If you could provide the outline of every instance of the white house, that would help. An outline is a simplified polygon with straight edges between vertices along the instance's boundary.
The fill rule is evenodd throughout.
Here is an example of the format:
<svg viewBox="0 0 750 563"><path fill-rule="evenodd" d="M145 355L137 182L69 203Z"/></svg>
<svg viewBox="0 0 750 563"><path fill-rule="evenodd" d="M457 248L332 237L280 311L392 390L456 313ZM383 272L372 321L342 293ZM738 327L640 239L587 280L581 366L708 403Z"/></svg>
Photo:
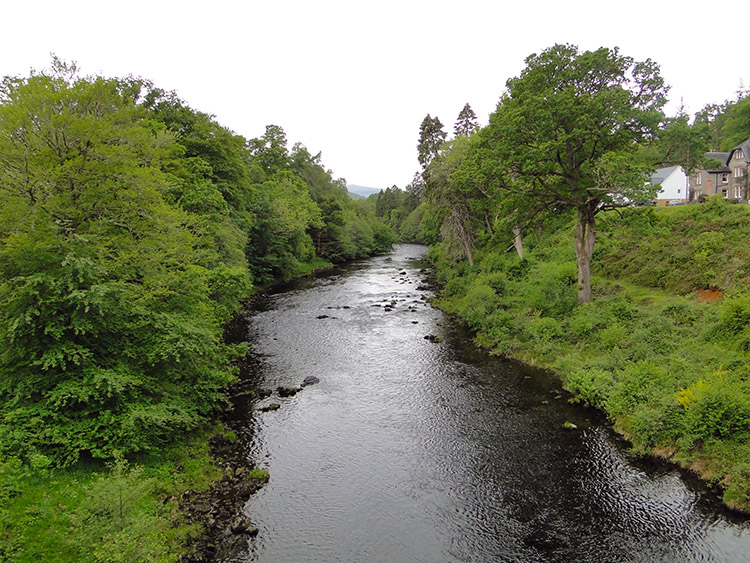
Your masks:
<svg viewBox="0 0 750 563"><path fill-rule="evenodd" d="M656 196L657 205L672 205L680 203L684 203L689 200L688 187L688 178L681 166L673 166L656 170L651 176L650 185L661 185L661 190Z"/></svg>

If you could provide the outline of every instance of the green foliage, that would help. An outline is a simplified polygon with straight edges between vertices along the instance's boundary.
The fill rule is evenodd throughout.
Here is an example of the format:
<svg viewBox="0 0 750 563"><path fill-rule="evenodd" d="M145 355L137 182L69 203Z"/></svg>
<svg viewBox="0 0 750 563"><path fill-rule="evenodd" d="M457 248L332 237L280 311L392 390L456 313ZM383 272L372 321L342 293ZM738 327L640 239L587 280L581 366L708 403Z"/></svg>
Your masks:
<svg viewBox="0 0 750 563"><path fill-rule="evenodd" d="M491 287L480 282L472 286L467 292L461 303L462 315L465 319L467 323L473 330L477 330L485 326L485 320L497 309L500 300L497 294Z"/></svg>
<svg viewBox="0 0 750 563"><path fill-rule="evenodd" d="M750 211L743 206L730 205L721 198L711 198L708 203L664 209L634 208L623 210L623 220L615 214L605 214L600 221L600 230L608 234L599 238L599 246L593 260L604 276L626 280L645 286L671 290L684 294L700 289L715 289L728 291L744 287L750 282L750 255L744 246L733 243L750 235ZM736 240L726 235L731 231Z"/></svg>
<svg viewBox="0 0 750 563"><path fill-rule="evenodd" d="M746 92L744 97L741 98L727 108L725 120L722 127L724 137L721 142L722 150L729 151L745 141L750 137L750 96Z"/></svg>
<svg viewBox="0 0 750 563"><path fill-rule="evenodd" d="M187 438L180 447L170 447L133 463L118 455L107 466L96 464L79 464L66 470L53 469L36 455L31 465L24 465L16 458L0 459L0 560L24 562L39 561L75 561L85 563L148 561L175 562L184 554L186 541L200 532L197 526L181 522L176 499L189 490L203 491L222 474L208 455L208 436L195 436Z"/></svg>
<svg viewBox="0 0 750 563"><path fill-rule="evenodd" d="M139 79L79 78L75 67L54 59L52 69L21 79L5 79L0 88L0 452L34 463L44 458L54 465L72 465L81 457L110 458L116 453L152 451L202 425L225 400L223 389L235 378L231 360L243 351L222 344L222 327L255 286L290 278L329 263L386 251L394 240L389 230L365 208L348 199L344 181L335 180L301 144L288 151L283 129L270 125L261 138L248 141L216 123L211 116L193 110L175 96Z"/></svg>
<svg viewBox="0 0 750 563"><path fill-rule="evenodd" d="M722 438L726 439L739 438L746 442L750 439L750 386L747 382L739 381L730 374L720 369L707 381L700 380L686 388L682 388L676 398L685 410L685 428L687 432L682 441L691 444L698 441L704 442L711 439Z"/></svg>
<svg viewBox="0 0 750 563"><path fill-rule="evenodd" d="M543 352L549 351L551 342L562 337L564 333L561 325L559 321L550 317L534 316L525 323L524 330L528 339L534 342L537 347Z"/></svg>
<svg viewBox="0 0 750 563"><path fill-rule="evenodd" d="M614 381L612 373L601 369L582 367L570 373L565 376L565 382L568 387L576 393L579 398L587 403L600 408L604 408L607 404L611 387Z"/></svg>
<svg viewBox="0 0 750 563"><path fill-rule="evenodd" d="M522 294L524 302L531 308L542 312L543 314L561 318L573 311L577 304L577 297L575 292L576 276L576 265L570 261L565 263L549 264L533 268L527 275L528 282L525 286Z"/></svg>
<svg viewBox="0 0 750 563"><path fill-rule="evenodd" d="M443 125L440 121L438 117L433 118L428 114L423 120L420 126L420 132L418 146L418 159L423 169L427 169L431 162L439 154L442 144L445 142L447 135L443 129Z"/></svg>
<svg viewBox="0 0 750 563"><path fill-rule="evenodd" d="M456 137L463 136L469 136L478 130L479 126L476 114L467 102L459 114L454 127L454 132Z"/></svg>
<svg viewBox="0 0 750 563"><path fill-rule="evenodd" d="M578 399L602 409L640 452L666 451L685 464L699 463L707 477L726 487L725 499L730 505L747 510L750 486L743 469L750 461L750 332L750 300L747 292L735 287L717 303L700 302L693 295L675 296L699 274L690 270L671 272L683 257L705 250L718 267L718 277L730 280L729 270L741 262L735 258L745 251L726 241L739 240L745 231L747 211L719 202L675 209L637 209L625 211L621 221L617 215L606 215L600 225L601 246L596 258L609 271L626 273L616 282L595 278L595 301L577 306L571 285L575 271L570 256L569 238L564 234L572 225L538 233L525 261L488 240L477 246L475 267L448 259L442 245L432 246L430 256L437 269L437 278L445 284L437 304L462 319L475 332L477 342L498 354L509 355L554 369ZM668 287L670 293L631 284L636 280L652 277L657 265L650 253L655 251L663 264L660 285Z"/></svg>

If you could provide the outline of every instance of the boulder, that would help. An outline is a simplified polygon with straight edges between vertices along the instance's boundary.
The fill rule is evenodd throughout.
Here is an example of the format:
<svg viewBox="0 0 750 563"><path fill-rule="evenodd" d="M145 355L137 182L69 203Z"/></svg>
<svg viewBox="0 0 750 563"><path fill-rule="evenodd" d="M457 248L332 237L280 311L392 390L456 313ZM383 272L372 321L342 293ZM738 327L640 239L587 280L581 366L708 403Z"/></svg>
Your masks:
<svg viewBox="0 0 750 563"><path fill-rule="evenodd" d="M252 525L250 519L243 515L237 515L231 520L230 525L230 529L233 534L242 534L257 535L258 531Z"/></svg>
<svg viewBox="0 0 750 563"><path fill-rule="evenodd" d="M302 387L319 383L321 381L318 377L310 375L310 376L305 377L304 381L303 379Z"/></svg>

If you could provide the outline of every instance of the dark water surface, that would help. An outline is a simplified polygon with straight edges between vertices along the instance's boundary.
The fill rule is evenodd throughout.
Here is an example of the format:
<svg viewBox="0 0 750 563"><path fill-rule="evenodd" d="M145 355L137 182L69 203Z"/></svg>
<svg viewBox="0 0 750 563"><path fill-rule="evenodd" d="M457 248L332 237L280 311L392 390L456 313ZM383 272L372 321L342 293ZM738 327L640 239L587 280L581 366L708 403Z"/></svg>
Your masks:
<svg viewBox="0 0 750 563"><path fill-rule="evenodd" d="M300 282L271 297L247 322L255 360L254 371L264 388L299 384L310 374L322 380L291 398L270 397L259 404L281 402L281 409L247 416L255 434L249 455L271 473L269 483L245 508L260 532L243 560L269 562L630 561L750 561L750 526L747 520L722 509L713 498L664 465L628 460L623 445L592 412L568 403L556 380L541 371L492 358L473 347L465 333L425 302L431 292L420 288L420 264L411 259L423 255L424 247L403 245L389 257L374 258L316 279ZM576 423L578 430L564 430L564 421Z"/></svg>

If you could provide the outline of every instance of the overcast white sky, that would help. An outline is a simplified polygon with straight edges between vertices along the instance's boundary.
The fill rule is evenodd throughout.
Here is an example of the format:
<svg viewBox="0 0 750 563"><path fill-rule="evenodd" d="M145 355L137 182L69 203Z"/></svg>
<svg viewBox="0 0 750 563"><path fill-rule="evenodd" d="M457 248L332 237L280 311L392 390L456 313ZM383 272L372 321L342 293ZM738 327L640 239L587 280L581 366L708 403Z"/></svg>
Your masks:
<svg viewBox="0 0 750 563"><path fill-rule="evenodd" d="M440 118L449 133L462 106L468 101L484 125L510 77L520 74L525 57L558 43L572 43L583 49L619 46L622 54L659 63L665 81L672 86L669 109L673 114L682 99L691 115L707 103L734 99L741 82L750 87L745 4L728 3L709 10L703 2L635 0L625 3L578 1L381 0L376 2L321 0L210 1L166 0L111 2L103 0L21 0L4 2L0 24L0 75L28 75L30 68L48 68L51 53L78 63L82 73L121 77L130 74L150 79L160 87L174 91L192 107L215 115L221 124L248 138L260 136L268 123L283 126L291 145L300 140L314 154L322 150L322 163L351 184L382 188L395 184L403 188L418 169L416 146L420 122L427 113Z"/></svg>

